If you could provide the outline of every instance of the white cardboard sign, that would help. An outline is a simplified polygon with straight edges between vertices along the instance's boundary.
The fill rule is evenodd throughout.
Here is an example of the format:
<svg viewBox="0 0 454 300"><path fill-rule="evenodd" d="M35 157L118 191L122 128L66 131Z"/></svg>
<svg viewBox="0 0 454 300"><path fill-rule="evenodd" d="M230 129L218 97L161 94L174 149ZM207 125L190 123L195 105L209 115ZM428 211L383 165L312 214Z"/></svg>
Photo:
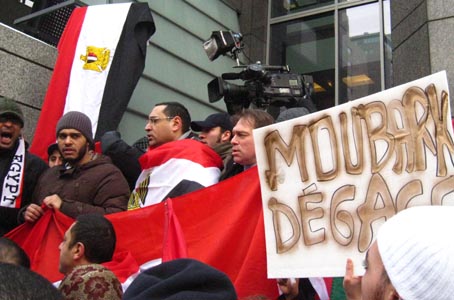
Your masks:
<svg viewBox="0 0 454 300"><path fill-rule="evenodd" d="M380 225L397 212L411 206L422 205L454 205L454 147L446 72L440 72L430 76L326 110L254 130L254 136L263 205L269 278L297 277L327 277L344 275L346 259L353 258L356 274L363 274L362 263L365 253L373 241Z"/></svg>

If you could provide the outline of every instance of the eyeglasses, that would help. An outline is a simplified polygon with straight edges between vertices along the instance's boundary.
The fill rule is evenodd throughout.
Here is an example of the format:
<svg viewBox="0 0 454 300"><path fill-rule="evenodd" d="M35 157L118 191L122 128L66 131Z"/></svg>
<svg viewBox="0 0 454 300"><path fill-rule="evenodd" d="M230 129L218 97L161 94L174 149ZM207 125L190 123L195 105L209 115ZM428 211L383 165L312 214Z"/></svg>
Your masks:
<svg viewBox="0 0 454 300"><path fill-rule="evenodd" d="M148 118L147 123L152 125L156 125L156 123L157 123L161 120L169 120L175 118L173 117L154 118L150 118L152 117Z"/></svg>

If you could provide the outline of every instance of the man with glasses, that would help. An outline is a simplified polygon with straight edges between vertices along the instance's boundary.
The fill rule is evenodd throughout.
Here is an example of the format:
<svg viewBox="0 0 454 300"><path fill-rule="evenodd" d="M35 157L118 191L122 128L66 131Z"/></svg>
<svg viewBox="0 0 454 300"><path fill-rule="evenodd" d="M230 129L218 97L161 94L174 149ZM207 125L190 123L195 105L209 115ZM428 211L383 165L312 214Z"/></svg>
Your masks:
<svg viewBox="0 0 454 300"><path fill-rule="evenodd" d="M133 189L127 209L134 209L158 203L168 197L176 197L198 189L218 182L222 161L218 154L208 146L193 139L194 135L190 130L191 119L188 111L182 104L175 102L164 102L156 104L149 115L145 128L148 144L148 149L144 155L139 149L129 146L119 138L118 133L107 132L101 139L103 153L109 155L114 163L119 167L128 179L129 183L134 179Z"/></svg>
<svg viewBox="0 0 454 300"><path fill-rule="evenodd" d="M24 118L23 113L19 106L14 100L0 96L0 185L1 189L0 194L0 237L15 227L19 225L17 218L20 209L31 202L32 194L39 177L47 168L47 164L39 158L31 154L27 150L27 145L22 136L22 132L24 124Z"/></svg>
<svg viewBox="0 0 454 300"><path fill-rule="evenodd" d="M194 136L190 129L191 119L189 113L185 107L179 103L175 102L163 102L155 105L149 116L148 120L145 127L145 130L147 134L149 148L155 148L168 142L185 139L186 138L193 138Z"/></svg>
<svg viewBox="0 0 454 300"><path fill-rule="evenodd" d="M101 145L102 153L110 157L113 163L121 170L129 185L131 191L134 190L136 182L142 170L139 159L150 147L154 147L170 141L186 138L192 139L196 137L186 126L186 122L190 123L190 117L189 113L185 107L179 103L173 102L164 102L155 105L148 117L145 126L146 135L131 146L121 139L120 133L116 131L107 131L101 138ZM178 127L176 131L169 135L166 125L170 125L175 119L177 124L183 125L180 130ZM168 118L173 115L176 118ZM162 111L165 106L166 110ZM152 144L150 146L150 138ZM150 130L150 137L148 133Z"/></svg>

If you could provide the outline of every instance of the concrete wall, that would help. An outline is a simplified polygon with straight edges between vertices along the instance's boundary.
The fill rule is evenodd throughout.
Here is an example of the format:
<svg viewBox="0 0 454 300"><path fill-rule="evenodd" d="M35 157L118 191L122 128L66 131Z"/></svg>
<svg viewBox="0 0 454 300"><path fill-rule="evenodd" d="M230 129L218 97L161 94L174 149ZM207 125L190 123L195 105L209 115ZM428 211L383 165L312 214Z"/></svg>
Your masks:
<svg viewBox="0 0 454 300"><path fill-rule="evenodd" d="M251 0L247 1L241 0L224 0L228 3L238 12L240 30L244 37L243 41L245 45L244 54L250 60L244 63L253 63L260 61L266 64L266 50L268 11L268 0Z"/></svg>
<svg viewBox="0 0 454 300"><path fill-rule="evenodd" d="M438 0L407 0L405 1L391 1L393 60L393 85L395 86L443 70L447 71L450 92L454 92L454 56L450 54L454 48L454 39L451 38L454 31L454 6L452 1ZM453 103L451 100L451 112L453 109Z"/></svg>
<svg viewBox="0 0 454 300"><path fill-rule="evenodd" d="M0 23L0 95L12 98L19 102L25 115L24 138L30 142L33 136L40 110L51 75L56 58L57 52L55 48L28 36L12 28Z"/></svg>

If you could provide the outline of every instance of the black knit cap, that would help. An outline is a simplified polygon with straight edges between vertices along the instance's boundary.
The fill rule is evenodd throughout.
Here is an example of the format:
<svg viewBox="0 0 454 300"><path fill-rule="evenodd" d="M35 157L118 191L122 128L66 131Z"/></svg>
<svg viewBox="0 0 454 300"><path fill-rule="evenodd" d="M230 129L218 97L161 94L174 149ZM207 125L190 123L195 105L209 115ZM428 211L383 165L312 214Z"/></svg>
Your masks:
<svg viewBox="0 0 454 300"><path fill-rule="evenodd" d="M143 272L132 282L123 295L123 300L224 300L236 300L237 296L233 285L228 277L220 271L208 265L193 259L176 259L151 268Z"/></svg>
<svg viewBox="0 0 454 300"><path fill-rule="evenodd" d="M90 121L89 117L81 112L75 111L70 111L63 116L59 121L56 128L56 132L57 138L59 133L63 129L75 129L82 133L90 144L94 145L91 120Z"/></svg>

